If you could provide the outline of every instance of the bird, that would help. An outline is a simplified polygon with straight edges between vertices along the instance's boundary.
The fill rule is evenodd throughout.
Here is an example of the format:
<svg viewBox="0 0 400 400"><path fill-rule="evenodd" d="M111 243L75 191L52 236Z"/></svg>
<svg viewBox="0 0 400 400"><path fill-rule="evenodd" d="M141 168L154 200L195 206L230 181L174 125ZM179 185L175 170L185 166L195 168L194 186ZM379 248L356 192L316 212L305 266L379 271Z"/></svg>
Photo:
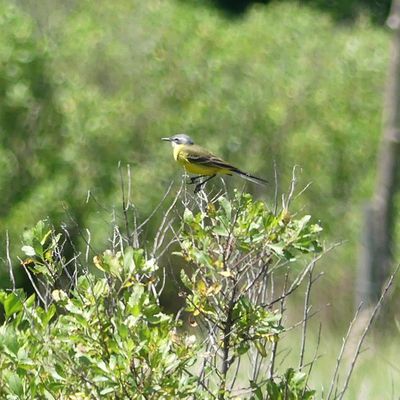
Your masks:
<svg viewBox="0 0 400 400"><path fill-rule="evenodd" d="M197 175L190 178L189 184L196 184L194 193L198 193L205 184L207 182L218 175L231 175L234 173L245 179L258 184L264 184L269 183L265 179L257 177L245 172L216 156L206 149L200 146L195 144L192 138L184 133L180 133L169 137L164 137L160 140L171 142L173 149L173 154L175 161L182 165L186 172Z"/></svg>

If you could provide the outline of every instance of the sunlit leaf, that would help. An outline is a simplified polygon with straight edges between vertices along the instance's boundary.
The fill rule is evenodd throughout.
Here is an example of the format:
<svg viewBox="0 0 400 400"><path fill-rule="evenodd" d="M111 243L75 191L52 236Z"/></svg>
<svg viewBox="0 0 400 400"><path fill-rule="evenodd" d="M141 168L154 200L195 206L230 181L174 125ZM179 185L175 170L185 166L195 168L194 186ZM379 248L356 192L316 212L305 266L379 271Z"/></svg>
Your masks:
<svg viewBox="0 0 400 400"><path fill-rule="evenodd" d="M23 304L20 298L15 293L11 293L7 295L7 296L3 301L4 310L5 310L6 317L10 317L13 314L22 310L23 308Z"/></svg>

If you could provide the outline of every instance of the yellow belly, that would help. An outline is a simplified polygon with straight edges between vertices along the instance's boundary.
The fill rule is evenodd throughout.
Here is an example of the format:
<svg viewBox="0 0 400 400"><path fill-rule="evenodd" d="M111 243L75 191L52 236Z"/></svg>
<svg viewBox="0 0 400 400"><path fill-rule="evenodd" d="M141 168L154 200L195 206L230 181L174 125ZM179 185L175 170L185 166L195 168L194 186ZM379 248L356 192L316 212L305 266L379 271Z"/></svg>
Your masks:
<svg viewBox="0 0 400 400"><path fill-rule="evenodd" d="M185 169L188 173L199 175L205 175L210 176L216 174L225 174L230 173L230 171L225 169L207 166L206 166L199 164L190 163L184 160L178 160L178 161Z"/></svg>
<svg viewBox="0 0 400 400"><path fill-rule="evenodd" d="M209 176L217 174L231 174L232 172L231 170L226 168L222 168L218 166L207 165L188 161L187 156L187 152L184 145L179 145L174 147L174 157L177 162L183 166L188 173L199 175L205 175Z"/></svg>

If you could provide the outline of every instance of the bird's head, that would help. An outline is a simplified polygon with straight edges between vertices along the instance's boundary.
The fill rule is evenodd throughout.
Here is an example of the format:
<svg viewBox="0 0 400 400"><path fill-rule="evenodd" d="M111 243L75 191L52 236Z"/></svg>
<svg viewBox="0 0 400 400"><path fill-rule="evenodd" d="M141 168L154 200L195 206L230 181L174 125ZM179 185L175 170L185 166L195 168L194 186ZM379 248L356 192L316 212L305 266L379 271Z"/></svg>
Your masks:
<svg viewBox="0 0 400 400"><path fill-rule="evenodd" d="M188 135L184 134L176 134L176 135L169 137L162 138L161 140L167 141L171 142L171 143L173 147L179 145L192 145L195 143L194 142Z"/></svg>

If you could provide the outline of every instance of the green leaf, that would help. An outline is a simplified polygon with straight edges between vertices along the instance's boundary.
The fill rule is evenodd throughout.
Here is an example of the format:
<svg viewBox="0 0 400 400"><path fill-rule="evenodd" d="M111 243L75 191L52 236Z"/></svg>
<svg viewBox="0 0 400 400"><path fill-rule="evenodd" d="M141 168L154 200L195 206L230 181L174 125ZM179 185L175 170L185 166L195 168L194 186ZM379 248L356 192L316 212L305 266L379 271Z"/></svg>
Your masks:
<svg viewBox="0 0 400 400"><path fill-rule="evenodd" d="M306 378L306 374L302 372L298 371L296 372L295 372L292 378L292 382L296 384L296 386L303 387L303 385L305 382Z"/></svg>
<svg viewBox="0 0 400 400"><path fill-rule="evenodd" d="M195 258L196 262L201 266L211 266L212 264L210 257L207 253L206 251L202 251L199 250L194 253Z"/></svg>
<svg viewBox="0 0 400 400"><path fill-rule="evenodd" d="M229 236L229 232L227 228L225 226L221 225L218 225L213 228L213 232L218 235L221 236L225 237Z"/></svg>
<svg viewBox="0 0 400 400"><path fill-rule="evenodd" d="M133 252L133 257L135 265L135 271L137 272L141 272L145 261L144 256L144 250L142 249L135 249Z"/></svg>
<svg viewBox="0 0 400 400"><path fill-rule="evenodd" d="M17 355L20 348L20 344L18 340L18 336L13 328L10 328L6 330L7 331L3 334L2 341L3 339L3 344L8 351L13 355Z"/></svg>
<svg viewBox="0 0 400 400"><path fill-rule="evenodd" d="M119 256L119 253L115 254L109 250L108 250L103 253L102 262L102 266L106 272L107 272L112 276L117 278L121 281L121 271L123 267L120 262Z"/></svg>
<svg viewBox="0 0 400 400"><path fill-rule="evenodd" d="M311 219L311 215L304 215L298 222L298 231L299 231L303 230L306 225L308 224Z"/></svg>
<svg viewBox="0 0 400 400"><path fill-rule="evenodd" d="M147 318L148 321L153 324L159 324L163 322L166 322L170 320L170 317L165 314L161 313L159 313L152 315L148 315Z"/></svg>
<svg viewBox="0 0 400 400"><path fill-rule="evenodd" d="M255 340L254 343L255 346L261 356L265 358L268 354L265 347L265 344L258 340Z"/></svg>
<svg viewBox="0 0 400 400"><path fill-rule="evenodd" d="M24 393L22 382L20 378L16 373L7 371L6 378L6 384L7 382L9 388L12 393L20 397L22 397Z"/></svg>
<svg viewBox="0 0 400 400"><path fill-rule="evenodd" d="M123 264L124 270L126 273L131 274L135 272L135 263L133 257L133 255L134 251L132 247L127 247L124 252Z"/></svg>
<svg viewBox="0 0 400 400"><path fill-rule="evenodd" d="M270 399L279 400L283 399L283 397L280 392L279 386L273 379L269 379L267 383L267 392L268 394Z"/></svg>
<svg viewBox="0 0 400 400"><path fill-rule="evenodd" d="M0 290L0 302L2 305L7 297L7 292L3 290Z"/></svg>
<svg viewBox="0 0 400 400"><path fill-rule="evenodd" d="M102 395L105 395L110 393L115 392L115 388L112 387L108 387L100 391L101 396Z"/></svg>
<svg viewBox="0 0 400 400"><path fill-rule="evenodd" d="M44 258L44 254L43 247L41 243L41 239L39 239L36 237L34 237L32 241L32 247L33 247L35 252L37 256L43 259Z"/></svg>
<svg viewBox="0 0 400 400"><path fill-rule="evenodd" d="M99 299L101 297L108 295L109 291L109 286L107 283L106 279L99 279L96 283L93 289L93 295L95 299Z"/></svg>
<svg viewBox="0 0 400 400"><path fill-rule="evenodd" d="M151 273L157 271L158 269L158 265L155 258L150 258L145 261L143 268L143 272L147 273Z"/></svg>
<svg viewBox="0 0 400 400"><path fill-rule="evenodd" d="M79 306L83 306L79 304L78 305L77 301L70 300L66 302L65 309L72 313L73 314L81 315L83 313L83 309Z"/></svg>
<svg viewBox="0 0 400 400"><path fill-rule="evenodd" d="M189 277L186 273L185 270L181 269L180 273L180 277L182 282L186 288L192 289L193 287L192 281L191 281Z"/></svg>
<svg viewBox="0 0 400 400"><path fill-rule="evenodd" d="M250 348L250 345L248 341L242 341L237 347L237 353L238 355L242 355L246 353L247 353Z"/></svg>
<svg viewBox="0 0 400 400"><path fill-rule="evenodd" d="M253 396L255 396L254 398L259 400L263 400L264 398L262 391L261 386L255 382L251 380L250 381L250 387L252 388L252 392Z"/></svg>
<svg viewBox="0 0 400 400"><path fill-rule="evenodd" d="M226 221L231 221L232 207L231 202L227 199L225 197L221 196L219 199L219 202L224 211Z"/></svg>
<svg viewBox="0 0 400 400"><path fill-rule="evenodd" d="M52 231L53 230L48 230L42 237L40 240L40 244L43 246L44 246L49 236L51 235ZM57 235L58 238L59 240L60 235Z"/></svg>
<svg viewBox="0 0 400 400"><path fill-rule="evenodd" d="M183 216L183 221L187 224L191 224L193 222L194 218L192 211L187 208L185 208Z"/></svg>
<svg viewBox="0 0 400 400"><path fill-rule="evenodd" d="M49 370L48 370L51 376L57 381L66 381L65 376L65 372L61 367L59 364L56 364L54 368L49 368Z"/></svg>
<svg viewBox="0 0 400 400"><path fill-rule="evenodd" d="M4 309L5 311L6 317L10 317L13 314L22 310L23 308L23 304L22 302L16 294L12 293L10 293L5 299L3 302Z"/></svg>
<svg viewBox="0 0 400 400"><path fill-rule="evenodd" d="M25 302L25 304L24 302L25 307L30 308L35 304L36 296L34 292Z"/></svg>
<svg viewBox="0 0 400 400"><path fill-rule="evenodd" d="M55 314L56 312L56 308L55 304L51 304L48 309L46 313L44 315L42 319L43 323L47 326Z"/></svg>

